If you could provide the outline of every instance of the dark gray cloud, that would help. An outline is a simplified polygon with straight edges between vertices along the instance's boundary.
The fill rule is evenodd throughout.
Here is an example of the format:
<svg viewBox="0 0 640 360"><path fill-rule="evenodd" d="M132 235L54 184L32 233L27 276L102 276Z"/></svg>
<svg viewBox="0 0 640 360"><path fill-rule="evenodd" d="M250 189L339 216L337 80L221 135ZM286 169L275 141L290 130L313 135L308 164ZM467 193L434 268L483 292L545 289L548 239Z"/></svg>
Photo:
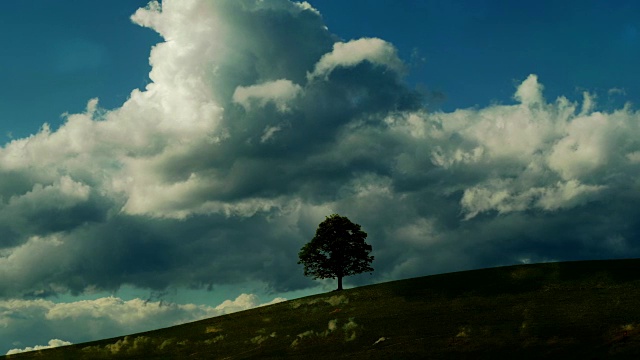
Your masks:
<svg viewBox="0 0 640 360"><path fill-rule="evenodd" d="M134 91L121 107L108 112L99 108L97 100L90 100L85 113L70 115L57 131L44 128L30 138L14 140L0 149L0 231L0 297L42 296L102 290L114 291L123 285L158 290L169 288L204 288L222 284L263 283L274 293L313 286L296 263L297 253L326 215L337 212L362 225L375 251L374 276L359 276L348 280L358 284L441 272L523 262L638 256L638 173L640 169L639 114L629 107L602 113L588 93L580 103L561 98L547 102L537 77L532 75L515 88L514 104L432 113L423 108L427 98L404 83L406 68L391 43L373 38L342 41L324 27L320 14L307 4L281 0L203 1L185 2L164 0L162 9L155 3L133 15L133 21L157 31L166 39L151 50L152 81L144 91Z"/></svg>

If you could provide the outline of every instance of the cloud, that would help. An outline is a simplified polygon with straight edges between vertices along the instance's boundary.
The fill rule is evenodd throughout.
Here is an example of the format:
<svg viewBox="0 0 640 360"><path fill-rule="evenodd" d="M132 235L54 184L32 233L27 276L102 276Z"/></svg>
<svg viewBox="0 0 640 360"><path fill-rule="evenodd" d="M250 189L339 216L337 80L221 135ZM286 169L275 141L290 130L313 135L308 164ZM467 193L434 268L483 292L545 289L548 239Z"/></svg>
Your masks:
<svg viewBox="0 0 640 360"><path fill-rule="evenodd" d="M345 42L339 42L334 44L333 51L322 56L311 73L307 75L308 80L312 80L319 77L323 77L326 79L333 70L338 67L352 67L362 62L367 61L375 65L384 66L395 72L400 72L404 69L404 64L397 56L396 49L389 43L383 40L376 38L364 38Z"/></svg>
<svg viewBox="0 0 640 360"><path fill-rule="evenodd" d="M294 84L289 80L281 79L276 81L245 87L241 86L237 87L233 94L233 101L243 106L245 109L250 110L251 106L254 102L263 107L270 102L274 103L280 112L286 112L289 110L287 103L299 95L302 89L299 85Z"/></svg>
<svg viewBox="0 0 640 360"><path fill-rule="evenodd" d="M285 1L164 1L136 11L131 20L158 33L165 39L150 50L151 82L144 90L134 90L120 108L102 109L97 99L89 99L85 112L65 115L65 123L54 131L45 124L37 134L6 143L0 152L0 298L47 298L55 295L117 290L122 286L154 290L203 288L249 282L275 293L312 287L296 263L297 253L327 214L340 213L363 227L374 250L375 274L349 277L351 285L449 271L516 263L525 258L534 261L638 256L638 186L640 143L639 114L630 105L609 111L600 110L596 97L588 94L577 102L564 97L546 100L543 85L535 75L527 76L514 90L513 102L445 112L425 110L423 96L402 81L405 69L392 44L376 38L341 40L327 29L318 11L308 4ZM213 314L221 309L141 308L142 304L106 299L100 305L137 317L188 318L190 313ZM242 298L221 306L235 309L257 303L253 298ZM92 318L91 308L77 303L77 318ZM113 317L108 325L121 330L122 323ZM74 317L57 315L56 321L72 322Z"/></svg>
<svg viewBox="0 0 640 360"><path fill-rule="evenodd" d="M258 296L254 294L241 294L234 300L226 300L222 303L214 308L215 310L220 311L224 313L228 313L235 312L252 308L261 306L265 306L274 304L279 302L286 301L286 299L279 297L275 298L271 301L267 303L260 304Z"/></svg>
<svg viewBox="0 0 640 360"><path fill-rule="evenodd" d="M531 74L519 85L517 90L513 98L522 104L529 106L537 104L541 104L543 101L542 92L544 88L538 81L537 75Z"/></svg>
<svg viewBox="0 0 640 360"><path fill-rule="evenodd" d="M140 287L195 286L253 280L266 283L290 273L290 260L317 219L295 213L313 213L317 207L328 209L343 181L352 182L350 166L367 152L358 138L345 139L353 149L351 160L331 150L357 121L382 119L390 105L398 110L415 108L419 100L410 89L406 89L394 71L400 64L389 43L370 39L334 47L337 38L326 30L318 11L305 4L279 0L270 2L175 2L153 3L135 13L132 21L157 31L166 39L151 50L151 83L142 91L134 90L123 106L110 110L101 108L97 99L89 99L85 113L65 114L65 123L54 131L46 123L36 135L11 141L0 149L0 189L3 237L1 262L5 263L1 296L49 295L61 292L81 293L88 289L115 290L126 282ZM332 66L332 81L308 82L307 72ZM303 276L288 279L277 288L299 287ZM359 49L357 60L345 58L348 48ZM255 249L253 255L243 255L247 248ZM241 40L227 42L229 35ZM236 271L238 260L244 265Z"/></svg>
<svg viewBox="0 0 640 360"><path fill-rule="evenodd" d="M37 345L33 347L27 347L23 349L12 349L7 352L6 355L10 355L15 354L32 351L38 350L42 350L52 348L69 345L73 344L70 342L57 339L52 339L48 341L48 345Z"/></svg>
<svg viewBox="0 0 640 360"><path fill-rule="evenodd" d="M566 182L559 182L554 186L532 188L516 193L509 191L514 185L503 182L493 182L484 186L466 189L461 200L462 209L467 213L466 219L472 218L482 212L496 210L502 214L514 211L524 211L531 208L540 208L544 210L555 210L563 208L569 208L586 203L591 200L606 187L600 186L585 185L576 180L570 180Z"/></svg>
<svg viewBox="0 0 640 360"><path fill-rule="evenodd" d="M116 297L108 297L70 302L55 302L41 299L35 300L24 300L16 299L0 301L0 335L7 342L38 338L34 341L45 341L40 339L61 334L66 338L76 343L102 338L106 338L179 324L271 304L286 300L280 297L263 304L255 294L242 294L233 300L227 300L215 307L203 305L165 303L161 301L149 301L137 298L126 300ZM48 346L27 347L22 350L13 348L10 353L29 351L71 344L60 340L50 340Z"/></svg>

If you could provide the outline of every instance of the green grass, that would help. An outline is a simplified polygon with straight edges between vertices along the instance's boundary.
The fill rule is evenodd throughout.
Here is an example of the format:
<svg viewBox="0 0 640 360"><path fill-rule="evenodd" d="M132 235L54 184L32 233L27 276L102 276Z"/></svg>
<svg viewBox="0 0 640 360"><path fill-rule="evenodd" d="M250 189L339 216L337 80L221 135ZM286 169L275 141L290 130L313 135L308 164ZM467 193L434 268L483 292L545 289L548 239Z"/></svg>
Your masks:
<svg viewBox="0 0 640 360"><path fill-rule="evenodd" d="M588 261L513 266L445 274L391 282L318 295L163 329L116 338L52 349L12 355L2 358L13 359L276 359L281 358L316 359L337 358L360 359L526 359L559 358L567 359L640 358L640 259L626 260Z"/></svg>

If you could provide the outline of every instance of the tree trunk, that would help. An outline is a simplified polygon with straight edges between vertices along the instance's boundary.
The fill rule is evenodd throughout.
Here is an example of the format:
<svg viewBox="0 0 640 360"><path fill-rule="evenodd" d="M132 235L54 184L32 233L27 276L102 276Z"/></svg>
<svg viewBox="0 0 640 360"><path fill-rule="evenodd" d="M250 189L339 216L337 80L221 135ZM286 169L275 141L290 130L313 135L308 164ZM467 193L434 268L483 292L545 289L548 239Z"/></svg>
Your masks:
<svg viewBox="0 0 640 360"><path fill-rule="evenodd" d="M337 279L338 277L338 286L337 291L343 290L342 280L342 276L338 276Z"/></svg>

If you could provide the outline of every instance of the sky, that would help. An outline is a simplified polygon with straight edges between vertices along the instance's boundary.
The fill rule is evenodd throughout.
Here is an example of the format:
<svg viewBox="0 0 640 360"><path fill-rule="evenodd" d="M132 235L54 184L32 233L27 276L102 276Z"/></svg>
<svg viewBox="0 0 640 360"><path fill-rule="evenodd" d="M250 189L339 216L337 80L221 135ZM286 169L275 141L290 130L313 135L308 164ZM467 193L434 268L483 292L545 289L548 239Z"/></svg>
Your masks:
<svg viewBox="0 0 640 360"><path fill-rule="evenodd" d="M361 225L373 250L375 273L345 278L346 287L460 270L534 262L640 257L640 124L639 19L640 3L633 1L540 1L532 3L499 1L403 1L171 0L156 2L121 0L101 1L9 1L0 12L0 145L0 354L124 335L199 319L334 289L334 281L305 279L296 255L325 217L336 212Z"/></svg>

